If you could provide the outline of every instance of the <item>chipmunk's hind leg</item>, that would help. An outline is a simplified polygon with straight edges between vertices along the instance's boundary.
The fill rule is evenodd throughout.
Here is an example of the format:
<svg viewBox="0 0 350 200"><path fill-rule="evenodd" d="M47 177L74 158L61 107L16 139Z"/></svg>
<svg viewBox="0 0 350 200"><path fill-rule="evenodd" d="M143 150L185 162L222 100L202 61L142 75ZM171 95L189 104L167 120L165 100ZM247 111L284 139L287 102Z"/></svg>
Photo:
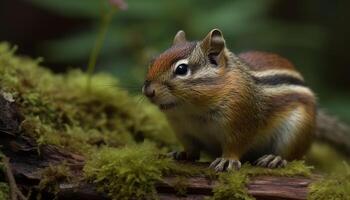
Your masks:
<svg viewBox="0 0 350 200"><path fill-rule="evenodd" d="M171 151L173 152L169 152L167 155L175 160L184 161L194 161L199 160L200 156L200 155L199 151L194 152L184 151Z"/></svg>
<svg viewBox="0 0 350 200"><path fill-rule="evenodd" d="M191 136L191 134L185 134L183 130L182 132L181 130L177 132L176 136L181 143L183 147L183 150L181 151L172 151L168 153L167 152L167 156L175 160L182 161L195 161L200 159L201 146L200 145L196 139Z"/></svg>
<svg viewBox="0 0 350 200"><path fill-rule="evenodd" d="M258 159L254 164L258 166L270 168L276 168L285 167L287 165L287 161L280 156L278 156L271 154L267 154Z"/></svg>

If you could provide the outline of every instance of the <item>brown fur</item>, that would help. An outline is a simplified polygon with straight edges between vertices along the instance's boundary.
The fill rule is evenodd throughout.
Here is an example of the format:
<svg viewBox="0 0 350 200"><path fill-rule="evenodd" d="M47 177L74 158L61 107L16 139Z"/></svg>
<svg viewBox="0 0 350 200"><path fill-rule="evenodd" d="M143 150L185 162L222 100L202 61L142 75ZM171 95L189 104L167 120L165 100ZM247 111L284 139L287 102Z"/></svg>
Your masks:
<svg viewBox="0 0 350 200"><path fill-rule="evenodd" d="M152 80L156 78L156 76L157 76L163 72L167 71L172 65L175 62L180 59L182 59L189 55L195 47L196 43L192 42L185 42L178 45L175 45L170 48L158 56L151 65L151 67L148 72L147 77L148 80Z"/></svg>
<svg viewBox="0 0 350 200"><path fill-rule="evenodd" d="M287 146L283 155L287 160L300 159L308 149L311 143L315 125L316 106L315 108L316 101L314 96L312 95L302 93L290 92L290 93L278 95L271 95L267 94L264 106L264 116L270 116L264 119L264 120L268 127L273 126L286 116L290 111L300 106L303 108L304 112L305 120L302 127L297 134L294 141L291 141L290 145ZM296 71L293 64L286 59L276 54L254 51L256 52L250 52L239 54L239 56L248 66L251 70L258 71L271 70L269 69L279 70L277 69L285 70Z"/></svg>
<svg viewBox="0 0 350 200"><path fill-rule="evenodd" d="M255 51L252 51L248 52L242 53L238 55L244 62L248 64L248 65L252 70L261 71L269 69L287 69L294 70L295 68L293 64L288 60L276 54L272 53L263 52Z"/></svg>
<svg viewBox="0 0 350 200"><path fill-rule="evenodd" d="M273 115L271 114L281 112L281 109L285 108L286 105L296 104L299 105L304 105L305 107L314 109L315 101L314 97L306 94L298 93L291 93L287 94L268 97L269 99L266 108L268 115ZM316 112L313 110L309 110L309 112Z"/></svg>
<svg viewBox="0 0 350 200"><path fill-rule="evenodd" d="M269 120L271 124L275 120L277 121L282 118L282 116L288 113L292 110L301 107L303 110L303 115L305 118L302 126L296 134L295 140L291 142L289 146L288 145L283 153L284 158L288 160L299 159L305 154L311 144L313 132L315 124L315 113L316 115L315 101L314 97L307 94L297 93L290 93L290 94L275 96L270 97L269 105L266 111L270 117Z"/></svg>

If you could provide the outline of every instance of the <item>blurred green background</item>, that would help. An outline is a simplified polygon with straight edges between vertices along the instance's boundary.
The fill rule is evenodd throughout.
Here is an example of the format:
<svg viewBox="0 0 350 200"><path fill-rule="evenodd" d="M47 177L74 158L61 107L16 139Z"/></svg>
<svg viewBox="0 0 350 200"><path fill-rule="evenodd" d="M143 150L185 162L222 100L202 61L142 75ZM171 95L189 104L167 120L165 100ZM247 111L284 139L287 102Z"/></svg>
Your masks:
<svg viewBox="0 0 350 200"><path fill-rule="evenodd" d="M103 71L114 74L130 92L137 93L143 81L144 74L150 59L170 46L174 35L180 29L184 29L189 39L200 40L213 28L220 28L223 32L230 49L237 53L249 50L260 50L278 53L290 59L304 75L308 84L317 92L321 106L336 114L345 121L350 122L350 68L349 64L350 42L350 11L350 1L346 0L329 1L329 0L224 0L217 1L203 0L124 0L128 5L128 9L124 11L118 11L114 17L97 64L97 71ZM48 66L54 71L59 73L64 72L71 68L79 68L86 69L88 57L96 37L100 20L100 2L105 0L1 0L0 5L0 40L10 42L19 46L18 53L36 57L44 57L43 65Z"/></svg>

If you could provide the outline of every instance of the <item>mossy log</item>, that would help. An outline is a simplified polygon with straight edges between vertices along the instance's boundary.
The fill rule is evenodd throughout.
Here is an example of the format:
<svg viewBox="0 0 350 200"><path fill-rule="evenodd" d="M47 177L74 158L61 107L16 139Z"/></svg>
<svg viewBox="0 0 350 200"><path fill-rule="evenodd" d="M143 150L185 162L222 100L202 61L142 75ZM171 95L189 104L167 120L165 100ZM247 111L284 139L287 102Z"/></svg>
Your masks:
<svg viewBox="0 0 350 200"><path fill-rule="evenodd" d="M34 186L39 184L41 177L41 170L50 165L56 165L65 161L77 178L82 176L81 170L84 164L84 159L80 156L49 145L41 147L42 155L37 155L36 146L30 146L31 142L29 138L19 140L14 138L8 140L1 140L1 145L5 146L9 149L5 151L10 158L13 172L17 180L19 187L26 191L32 188L39 189ZM308 186L315 179L302 177L282 177L260 176L251 179L247 186L248 193L257 199L280 199L301 200L307 198ZM211 180L201 177L191 177L186 179L186 196L178 196L175 186L177 181L176 177L165 177L162 182L159 182L156 186L160 199L202 199L212 195L212 190L217 184L217 180ZM92 184L84 181L80 182L72 181L74 182L67 182L57 183L59 187L57 194L58 199L95 199L97 200L108 199L107 194L100 193L96 191L96 187ZM54 195L48 193L47 196Z"/></svg>
<svg viewBox="0 0 350 200"><path fill-rule="evenodd" d="M11 171L14 175L19 189L26 195L30 190L32 194L30 198L34 199L36 194L40 191L45 199L49 199L57 195L58 199L108 199L107 194L98 192L94 185L83 180L83 175L82 170L85 163L84 157L61 148L51 145L38 145L34 139L20 134L20 125L23 118L17 110L15 104L10 103L0 96L0 144L1 150L5 156L9 158L11 166ZM292 177L257 176L249 181L247 185L248 193L257 199L307 199L308 185L318 178ZM177 177L168 176L155 185L160 199L203 199L213 194L213 188L218 184L218 180L212 180L202 177L189 177L184 180L186 187L186 196L179 196L178 191L175 187L177 181ZM56 184L57 188L53 191L41 191L39 184L42 177L43 170L49 166L63 164L69 167L74 179L69 182L66 180L61 181L57 180Z"/></svg>

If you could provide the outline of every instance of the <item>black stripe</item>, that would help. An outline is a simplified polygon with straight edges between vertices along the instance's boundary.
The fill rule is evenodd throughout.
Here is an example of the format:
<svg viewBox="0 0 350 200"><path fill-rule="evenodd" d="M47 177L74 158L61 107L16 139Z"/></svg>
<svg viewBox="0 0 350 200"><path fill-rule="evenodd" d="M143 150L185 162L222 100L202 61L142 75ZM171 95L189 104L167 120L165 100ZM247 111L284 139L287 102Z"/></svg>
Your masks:
<svg viewBox="0 0 350 200"><path fill-rule="evenodd" d="M286 75L270 75L272 76L267 76L259 77L253 76L253 78L256 84L265 85L282 85L280 84L296 85L304 86L306 85L304 81L298 78Z"/></svg>

